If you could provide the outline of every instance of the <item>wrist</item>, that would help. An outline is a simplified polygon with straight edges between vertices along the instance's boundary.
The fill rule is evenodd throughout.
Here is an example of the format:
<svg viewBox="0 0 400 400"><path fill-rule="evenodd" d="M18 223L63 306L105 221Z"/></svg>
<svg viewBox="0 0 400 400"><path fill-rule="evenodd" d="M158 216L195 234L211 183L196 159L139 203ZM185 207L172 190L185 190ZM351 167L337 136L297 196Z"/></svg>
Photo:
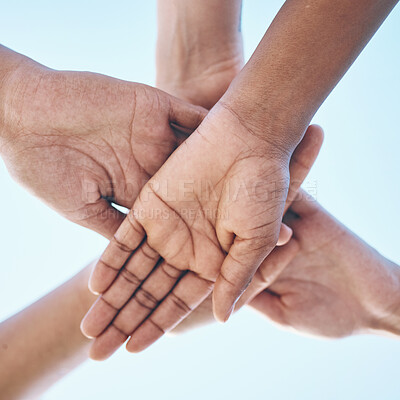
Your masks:
<svg viewBox="0 0 400 400"><path fill-rule="evenodd" d="M380 294L380 299L375 298L373 303L368 308L369 322L367 325L366 332L388 336L400 337L400 267L394 263L382 257L383 261L381 265L381 271L384 271L381 276L376 279L376 285L382 285L382 290L377 290Z"/></svg>
<svg viewBox="0 0 400 400"><path fill-rule="evenodd" d="M9 146L17 141L18 132L21 130L19 124L21 117L22 104L29 95L29 88L37 87L40 80L41 71L46 68L30 59L10 51L12 57L6 57L7 68L2 69L0 95L0 154L4 155Z"/></svg>
<svg viewBox="0 0 400 400"><path fill-rule="evenodd" d="M243 53L242 36L240 30L241 0L206 0L199 2L195 0L159 0L158 5L158 33L156 57L157 71L156 83L159 88L184 99L211 108L223 94L233 79L243 66Z"/></svg>
<svg viewBox="0 0 400 400"><path fill-rule="evenodd" d="M225 92L232 81L240 71L243 65L243 51L241 39L229 38L224 41L224 45L207 46L197 45L192 46L188 41L175 38L168 40L164 38L158 40L157 53L156 86L161 89L194 104L200 105L208 109L212 108Z"/></svg>
<svg viewBox="0 0 400 400"><path fill-rule="evenodd" d="M281 84L271 76L262 76L254 60L247 64L233 81L221 100L228 107L245 122L262 138L270 139L293 151L300 141L311 120L316 108L309 104L307 93L301 95L289 85Z"/></svg>
<svg viewBox="0 0 400 400"><path fill-rule="evenodd" d="M291 157L294 150L300 141L304 133L306 128L300 127L294 131L289 123L281 121L276 116L274 112L257 115L257 113L251 113L246 105L243 106L233 98L225 94L218 103L223 109L228 111L236 121L249 135L257 139L261 148L265 148L270 154L274 154L279 158L288 161Z"/></svg>

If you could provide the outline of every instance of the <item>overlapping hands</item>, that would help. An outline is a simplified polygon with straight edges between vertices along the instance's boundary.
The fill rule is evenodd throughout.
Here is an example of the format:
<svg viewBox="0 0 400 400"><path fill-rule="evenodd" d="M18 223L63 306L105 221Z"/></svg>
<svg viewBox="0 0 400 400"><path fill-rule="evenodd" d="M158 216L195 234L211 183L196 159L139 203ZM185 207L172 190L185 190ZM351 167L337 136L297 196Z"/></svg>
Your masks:
<svg viewBox="0 0 400 400"><path fill-rule="evenodd" d="M237 304L239 310L246 303L280 326L295 332L319 337L338 338L356 334L375 333L398 335L396 315L400 309L397 296L400 286L398 266L381 255L344 226L319 205L311 196L300 190L283 220L293 231L293 235L289 242L283 246L275 248L258 269L251 284ZM207 299L202 305L175 329L175 333L181 333L213 321L211 299Z"/></svg>
<svg viewBox="0 0 400 400"><path fill-rule="evenodd" d="M143 350L179 324L178 331L193 327L199 318L207 320L211 314L211 292L217 319L226 321L233 311L248 303L281 325L318 336L339 337L361 332L376 331L390 332L399 305L390 297L400 286L394 266L347 230L302 192L287 211L301 184L314 162L322 142L322 132L319 127L311 126L294 152L280 146L242 119L222 100L206 116L206 110L144 85L126 82L96 74L52 71L29 61L17 69L8 85L12 94L2 115L1 153L12 175L32 192L67 218L112 239L92 275L90 285L100 296L82 323L83 333L96 338L92 348L92 358L105 359L129 337L128 350L135 352ZM202 100L214 105L222 90L218 89ZM132 209L127 216L117 210L113 203ZM373 280L379 284L371 291Z"/></svg>
<svg viewBox="0 0 400 400"><path fill-rule="evenodd" d="M128 351L141 351L177 325L213 293L216 318L226 320L233 311L235 302L245 289L260 264L277 243L279 233L282 244L289 239L290 233L281 222L289 188L293 196L313 164L321 143L322 134L319 128L312 127L291 159L291 152L272 141L264 140L263 135L239 119L230 108L219 102L195 132L173 155L144 187L126 219L116 233L92 274L90 286L93 291L102 294L83 321L82 330L87 336L96 337L91 353L93 358L104 359L114 352L129 336ZM183 84L169 90L182 97L182 87L187 87L184 97L193 100L199 90L200 104L214 105L239 69L243 59L235 53L231 60L222 64L230 66L223 75L219 70L213 80L219 83L204 93L203 87Z"/></svg>
<svg viewBox="0 0 400 400"><path fill-rule="evenodd" d="M132 211L117 232L93 273L90 283L92 290L103 293L83 322L82 327L86 335L97 338L92 348L92 358L105 359L131 335L127 348L131 351L141 351L179 323L206 298L214 288L214 295L218 289L223 308L229 308L251 277L246 269L247 264L251 259L257 267L265 257L263 250L269 252L275 245L277 237L272 237L268 230L273 224L278 231L289 185L287 180L282 181L274 159L259 153L255 154L249 149L250 137L243 141L245 132L236 131L225 154L222 150L215 161L216 149L221 147L227 139L226 131L213 125L207 125L207 119L194 134L182 145L144 188L133 208L137 212ZM291 185L290 189L293 194L306 176L316 157L322 141L322 133L319 127L311 127L293 155L290 164ZM194 182L193 189L185 192L188 197L179 199L181 192L178 184ZM161 188L164 182L171 184L164 191L153 192L151 184ZM221 111L217 120L223 121L222 126L227 126L228 116ZM201 132L204 125L209 128L210 140ZM207 185L196 186L196 182L207 182L212 191L207 193ZM236 144L239 155L229 155ZM221 263L223 276L218 278ZM223 190L227 187L231 190L228 194ZM149 202L142 201L145 194ZM200 149L202 156L197 158ZM153 210L162 211L152 214Z"/></svg>

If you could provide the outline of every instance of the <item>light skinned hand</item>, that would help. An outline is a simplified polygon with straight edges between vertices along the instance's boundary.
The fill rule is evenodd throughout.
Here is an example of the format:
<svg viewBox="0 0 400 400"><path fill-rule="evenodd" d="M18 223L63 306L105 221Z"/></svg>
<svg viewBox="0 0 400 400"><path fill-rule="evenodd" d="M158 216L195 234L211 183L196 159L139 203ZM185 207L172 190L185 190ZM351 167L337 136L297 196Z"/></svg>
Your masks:
<svg viewBox="0 0 400 400"><path fill-rule="evenodd" d="M338 338L356 334L372 333L400 337L400 267L381 255L340 223L304 191L300 191L298 196L285 216L284 220L293 230L293 236L288 244L276 248L262 264L255 275L251 284L238 303L235 312L247 303L276 324L297 333L328 338ZM213 321L211 298L208 298L186 319L174 329L173 333L182 333ZM269 277L267 282L263 276Z"/></svg>
<svg viewBox="0 0 400 400"><path fill-rule="evenodd" d="M373 333L400 335L400 267L384 257L336 220L313 199L302 190L283 220L293 229L293 236L287 245L275 249L258 270L249 289L238 304L238 308L257 294L250 305L281 326L300 333L321 337L338 338L356 334ZM263 279L264 275L270 277L273 270L277 277L276 281L271 284Z"/></svg>
<svg viewBox="0 0 400 400"><path fill-rule="evenodd" d="M213 288L213 284L218 275L218 265L213 269L185 271L184 264L179 268L171 265L181 262L181 255L186 256L187 237L183 236L182 243L176 243L176 255L168 262L159 258L149 236L129 260L119 275L116 266L123 256L123 248L127 257L131 254L125 246L132 243L129 239L138 236L132 229L141 229L135 219L130 219L132 227L125 230L122 235L118 232L99 262L92 275L91 287L103 293L96 302L82 323L82 330L88 336L97 337L91 351L91 356L96 359L104 359L113 353L128 337L132 336L126 348L131 351L139 351L144 349L180 322L208 296ZM317 155L322 142L322 131L319 127L311 126L303 140L294 153L290 165L290 172L292 179L289 198L295 193L309 171ZM222 262L225 254L220 248L215 236L206 236L213 233L211 218L205 218L197 223L196 219L192 224L199 224L199 228L190 230L194 236L193 243L198 243L195 250L196 257L195 261L207 266L210 259ZM186 233L178 230L185 219L178 219L172 215L166 221L160 218L155 221L151 221L153 230L157 228L157 224L161 224L161 228L172 221L176 221L176 228L171 229L169 245L174 245L172 238L176 232L182 236ZM236 217L238 221L246 221L246 207L236 208L231 202L229 205L237 212ZM204 210L212 204L211 200L203 205L201 217L206 215ZM264 202L260 206L270 218L268 205ZM189 205L197 210L198 205L192 199ZM168 234L160 238L168 242ZM255 211L261 220L263 213ZM200 224L204 224L204 233L200 229ZM155 202L155 210L161 205ZM115 282L108 288L109 282ZM187 141L181 148L185 149Z"/></svg>
<svg viewBox="0 0 400 400"><path fill-rule="evenodd" d="M91 229L110 239L126 216L114 208L112 202L130 209L142 187L161 166L178 145L199 125L207 112L201 107L190 105L159 90L145 85L123 81L98 74L85 72L68 72L51 70L29 60L21 65L8 81L9 92L3 130L6 134L1 146L2 156L12 176L32 193L69 220Z"/></svg>

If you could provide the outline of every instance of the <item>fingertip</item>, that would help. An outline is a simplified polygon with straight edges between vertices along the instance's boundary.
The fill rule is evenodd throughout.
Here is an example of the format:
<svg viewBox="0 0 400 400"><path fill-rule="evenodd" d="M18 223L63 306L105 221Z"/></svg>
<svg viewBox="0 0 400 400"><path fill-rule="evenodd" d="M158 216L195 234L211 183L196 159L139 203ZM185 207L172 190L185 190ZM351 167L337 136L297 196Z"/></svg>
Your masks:
<svg viewBox="0 0 400 400"><path fill-rule="evenodd" d="M129 340L127 344L126 345L126 349L129 353L133 354L137 354L144 350L146 347L141 346L137 345L135 341Z"/></svg>
<svg viewBox="0 0 400 400"><path fill-rule="evenodd" d="M324 132L323 128L319 125L317 124L313 124L308 127L307 132L310 136L310 137L315 143L321 147L324 139Z"/></svg>
<svg viewBox="0 0 400 400"><path fill-rule="evenodd" d="M120 346L124 343L127 338L127 336L117 329L111 327L100 336L94 339L93 343L89 351L89 357L96 361L102 361L107 359L117 351Z"/></svg>
<svg viewBox="0 0 400 400"><path fill-rule="evenodd" d="M93 269L89 278L88 285L90 291L96 295L99 295L105 292L114 280L118 274L117 270L105 264L100 259Z"/></svg>
<svg viewBox="0 0 400 400"><path fill-rule="evenodd" d="M282 222L278 240L277 242L277 246L282 246L288 243L291 238L293 234L293 230L288 226L284 223L283 224Z"/></svg>
<svg viewBox="0 0 400 400"><path fill-rule="evenodd" d="M215 320L221 324L225 324L229 319L233 312L235 304L238 300L232 301L227 300L223 295L224 301L222 302L219 301L219 297L220 288L219 290L218 279L214 288L212 297L213 313Z"/></svg>
<svg viewBox="0 0 400 400"><path fill-rule="evenodd" d="M108 355L100 351L99 350L95 345L96 341L94 341L89 351L89 358L94 361L103 361L107 359L111 355Z"/></svg>
<svg viewBox="0 0 400 400"><path fill-rule="evenodd" d="M126 350L131 353L137 354L145 350L152 345L162 337L166 332L161 332L158 328L154 329L153 323L144 323L131 337L128 341L126 345Z"/></svg>
<svg viewBox="0 0 400 400"><path fill-rule="evenodd" d="M80 330L83 335L87 338L90 339L94 339L94 336L89 335L89 333L87 332L85 320L86 316L82 319L82 320L80 324Z"/></svg>
<svg viewBox="0 0 400 400"><path fill-rule="evenodd" d="M101 293L94 289L97 289L95 288L91 279L90 277L88 284L88 288L92 294L97 295L97 296L101 294Z"/></svg>

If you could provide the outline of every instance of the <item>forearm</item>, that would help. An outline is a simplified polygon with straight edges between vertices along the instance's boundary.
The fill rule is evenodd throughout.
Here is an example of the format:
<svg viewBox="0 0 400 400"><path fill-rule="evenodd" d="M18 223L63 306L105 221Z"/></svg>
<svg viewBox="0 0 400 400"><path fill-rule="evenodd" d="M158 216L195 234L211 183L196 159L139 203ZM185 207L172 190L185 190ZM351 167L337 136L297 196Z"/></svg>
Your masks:
<svg viewBox="0 0 400 400"><path fill-rule="evenodd" d="M157 86L164 90L171 91L183 92L186 85L192 86L209 84L206 80L217 75L224 75L225 79L218 78L214 85L221 86L212 97L214 104L225 91L242 66L243 61L242 46L242 39L240 25L242 0L158 0L158 7L157 74ZM208 106L212 104L201 104Z"/></svg>
<svg viewBox="0 0 400 400"><path fill-rule="evenodd" d="M73 278L24 310L0 324L0 393L7 399L23 398L37 396L50 386L88 358L89 340L83 336L80 330L80 321L93 302L96 297L87 289L87 283L91 267L87 267Z"/></svg>
<svg viewBox="0 0 400 400"><path fill-rule="evenodd" d="M397 0L287 0L275 18L250 60L232 84L223 100L245 124L249 124L255 132L272 137L278 141L284 139L283 145L288 145L292 151L316 111L362 50L397 2Z"/></svg>

